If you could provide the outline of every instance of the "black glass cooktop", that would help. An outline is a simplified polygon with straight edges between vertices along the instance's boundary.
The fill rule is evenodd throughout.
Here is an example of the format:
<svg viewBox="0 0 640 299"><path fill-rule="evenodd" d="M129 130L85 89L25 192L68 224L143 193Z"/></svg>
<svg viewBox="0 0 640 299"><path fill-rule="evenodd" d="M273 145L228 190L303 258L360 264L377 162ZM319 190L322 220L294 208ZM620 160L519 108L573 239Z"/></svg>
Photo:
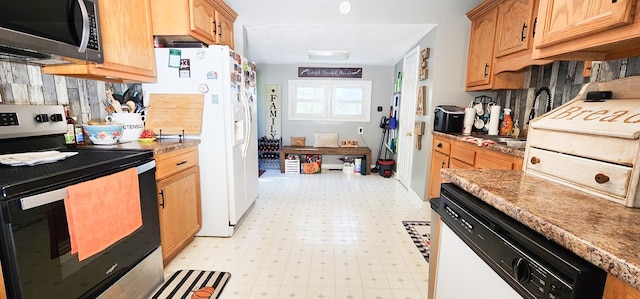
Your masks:
<svg viewBox="0 0 640 299"><path fill-rule="evenodd" d="M78 152L78 154L60 161L32 166L16 166L0 165L0 199L7 199L59 188L119 171L145 163L153 159L153 151L121 150L112 150L89 148L77 148L63 151Z"/></svg>

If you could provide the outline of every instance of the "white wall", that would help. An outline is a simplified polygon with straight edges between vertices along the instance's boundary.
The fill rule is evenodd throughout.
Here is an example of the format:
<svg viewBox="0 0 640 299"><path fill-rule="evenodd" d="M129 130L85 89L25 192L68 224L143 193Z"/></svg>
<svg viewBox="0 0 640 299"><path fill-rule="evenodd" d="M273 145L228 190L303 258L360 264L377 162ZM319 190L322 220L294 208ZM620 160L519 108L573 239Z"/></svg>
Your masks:
<svg viewBox="0 0 640 299"><path fill-rule="evenodd" d="M427 86L427 110L425 116L417 116L415 121L425 121L425 133L422 139L422 150L413 150L413 168L410 189L423 200L427 200L428 178L430 165L434 108L438 105L445 104L462 106L463 107L473 100L474 95L464 91L465 85L467 55L470 29L471 24L465 14L481 1L452 1L442 7L441 14L438 20L438 26L424 37L418 44L421 48L430 48L430 57L428 61L428 79L418 83L419 86ZM402 61L399 61L395 68L402 70Z"/></svg>
<svg viewBox="0 0 640 299"><path fill-rule="evenodd" d="M290 145L290 137L306 137L306 145L313 145L314 139L314 132L339 132L339 139L357 139L362 146L368 145L372 151L372 156L377 157L378 149L382 134L382 130L379 126L379 121L383 115L387 115L393 92L394 66L342 66L346 67L363 67L363 80L372 81L372 97L370 123L354 122L325 122L293 121L289 120L286 114L288 110L288 80L299 79L297 75L298 65L279 65L259 64L257 66L258 96L258 137L266 136L266 108L265 85L277 84L281 85L282 95L282 130L283 144ZM342 163L336 159L324 159L323 163L336 164ZM357 132L358 127L364 127L364 133L361 139ZM376 111L378 106L383 106L383 112ZM347 80L360 80L358 79L343 79Z"/></svg>

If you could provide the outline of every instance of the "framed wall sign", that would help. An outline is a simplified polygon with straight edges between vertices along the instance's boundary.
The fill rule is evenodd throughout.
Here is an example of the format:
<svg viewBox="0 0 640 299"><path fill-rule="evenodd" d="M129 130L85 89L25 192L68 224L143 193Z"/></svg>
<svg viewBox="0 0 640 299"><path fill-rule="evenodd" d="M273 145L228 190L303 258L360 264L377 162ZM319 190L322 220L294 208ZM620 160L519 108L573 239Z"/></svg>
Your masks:
<svg viewBox="0 0 640 299"><path fill-rule="evenodd" d="M318 77L341 78L362 78L362 68L335 68L313 67L298 67L298 77Z"/></svg>
<svg viewBox="0 0 640 299"><path fill-rule="evenodd" d="M281 85L265 85L266 101L266 134L268 138L275 139L279 139L281 136Z"/></svg>

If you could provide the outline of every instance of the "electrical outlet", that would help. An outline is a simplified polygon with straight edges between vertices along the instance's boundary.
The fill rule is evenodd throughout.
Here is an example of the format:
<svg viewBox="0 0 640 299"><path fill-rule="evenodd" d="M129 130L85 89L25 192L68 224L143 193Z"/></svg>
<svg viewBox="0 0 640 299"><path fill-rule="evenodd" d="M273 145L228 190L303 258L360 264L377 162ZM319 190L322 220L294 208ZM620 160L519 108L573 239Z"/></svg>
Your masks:
<svg viewBox="0 0 640 299"><path fill-rule="evenodd" d="M358 134L361 135L363 134L363 127L358 127Z"/></svg>

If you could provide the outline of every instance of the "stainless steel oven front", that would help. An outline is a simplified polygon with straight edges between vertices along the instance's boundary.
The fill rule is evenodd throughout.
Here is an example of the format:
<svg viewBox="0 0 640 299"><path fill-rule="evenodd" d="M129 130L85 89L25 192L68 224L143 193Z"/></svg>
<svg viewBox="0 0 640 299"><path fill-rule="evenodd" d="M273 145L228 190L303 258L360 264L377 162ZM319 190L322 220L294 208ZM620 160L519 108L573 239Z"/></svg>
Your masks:
<svg viewBox="0 0 640 299"><path fill-rule="evenodd" d="M155 162L153 158L95 173L69 181L52 183L43 190L19 196L0 202L2 224L1 245L2 266L9 298L95 298L111 286L144 259L158 249L160 243L158 211L156 201ZM84 181L118 172L133 167L137 167L143 225L130 235L112 245L105 250L80 262L76 255L70 253L70 241L63 199L67 196L65 187ZM158 259L160 271L159 277L148 277L149 280L157 280L145 292L149 292L162 281L162 261Z"/></svg>

